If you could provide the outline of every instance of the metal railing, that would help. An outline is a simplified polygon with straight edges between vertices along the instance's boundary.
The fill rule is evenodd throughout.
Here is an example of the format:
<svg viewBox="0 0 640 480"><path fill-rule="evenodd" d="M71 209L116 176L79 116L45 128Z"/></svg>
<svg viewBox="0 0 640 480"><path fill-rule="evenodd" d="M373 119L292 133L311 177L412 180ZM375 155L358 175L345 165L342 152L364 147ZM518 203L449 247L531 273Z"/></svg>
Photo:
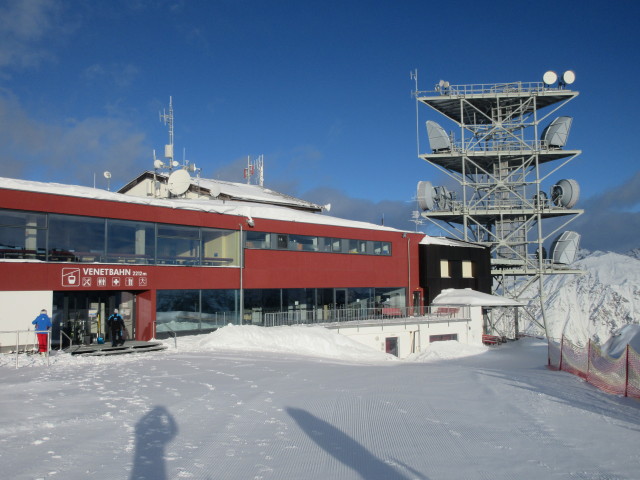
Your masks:
<svg viewBox="0 0 640 480"><path fill-rule="evenodd" d="M0 331L0 334L16 334L15 348L14 352L15 356L15 366L17 369L19 365L18 356L21 352L20 347L20 335L25 333L32 336L31 341L24 342L24 347L21 353L28 353L27 346L31 345L32 354L36 350L36 346L38 343L36 334L47 334L47 351L45 355L47 359L47 366L50 365L49 353L51 349L51 331L49 330L44 331L32 330L19 330L13 331Z"/></svg>
<svg viewBox="0 0 640 480"><path fill-rule="evenodd" d="M352 323L372 323L379 325L413 322L424 323L428 322L459 321L469 320L470 316L468 307L434 306L430 307L385 307L363 308L325 309L298 309L281 312L271 312L262 314L262 324L266 327L302 324L304 325L315 324Z"/></svg>

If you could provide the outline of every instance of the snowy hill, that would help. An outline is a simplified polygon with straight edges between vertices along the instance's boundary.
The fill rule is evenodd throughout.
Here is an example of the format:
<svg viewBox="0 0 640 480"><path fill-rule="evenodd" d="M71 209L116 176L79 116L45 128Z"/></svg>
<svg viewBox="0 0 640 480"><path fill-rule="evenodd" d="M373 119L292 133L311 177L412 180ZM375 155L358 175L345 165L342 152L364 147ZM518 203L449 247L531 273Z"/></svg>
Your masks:
<svg viewBox="0 0 640 480"><path fill-rule="evenodd" d="M585 344L590 338L599 343L605 343L611 334L627 324L640 324L640 260L632 253L625 255L609 252L598 252L589 253L583 251L581 257L571 266L586 272L582 275L561 275L551 276L545 279L546 302L545 302L547 325L550 337L559 339L563 334L574 342ZM542 324L542 318L537 298L530 302L531 310ZM526 330L531 331L536 329L530 325Z"/></svg>

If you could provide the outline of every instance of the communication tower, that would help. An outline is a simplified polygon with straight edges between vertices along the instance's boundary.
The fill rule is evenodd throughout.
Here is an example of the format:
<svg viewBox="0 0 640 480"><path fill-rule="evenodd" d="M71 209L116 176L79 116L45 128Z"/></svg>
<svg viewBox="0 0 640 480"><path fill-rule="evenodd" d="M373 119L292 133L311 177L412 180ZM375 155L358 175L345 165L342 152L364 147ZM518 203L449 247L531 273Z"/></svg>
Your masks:
<svg viewBox="0 0 640 480"><path fill-rule="evenodd" d="M418 130L418 156L448 176L453 181L448 186L435 186L429 181L419 181L417 189L418 214L414 213L414 221L428 220L454 238L483 244L490 248L494 293L522 301L528 301L532 289L537 287L540 300L545 335L543 275L581 273L570 267L579 246L580 234L563 229L584 212L574 208L579 198L579 185L574 179L562 179L553 183L548 194L544 190L544 183L550 182L558 170L579 156L581 150L565 149L572 121L571 117L557 116L557 112L580 93L569 88L575 80L574 72L568 71L560 78L553 72L546 72L542 82L521 82L486 84L454 85L442 80L431 91L417 91L417 70L410 75L416 82L415 96L418 128L419 124L418 105L425 105L442 115L455 125L457 133L447 132L439 123L429 120L426 125L429 148L427 153L420 153L420 134ZM517 313L512 310L488 319L487 332L515 338L518 333ZM544 245L551 245L548 256Z"/></svg>

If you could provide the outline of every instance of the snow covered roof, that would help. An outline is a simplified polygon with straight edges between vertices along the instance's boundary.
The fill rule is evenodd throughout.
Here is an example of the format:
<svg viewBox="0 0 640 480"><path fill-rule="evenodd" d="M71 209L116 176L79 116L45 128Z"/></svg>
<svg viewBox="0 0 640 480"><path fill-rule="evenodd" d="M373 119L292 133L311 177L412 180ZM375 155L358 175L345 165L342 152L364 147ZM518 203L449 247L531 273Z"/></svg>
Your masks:
<svg viewBox="0 0 640 480"><path fill-rule="evenodd" d="M235 200L276 205L280 205L317 212L323 211L323 207L314 203L291 196L257 185L231 182L214 179L195 178L191 176L191 184L189 190L196 191L209 197L227 200ZM128 194L137 185L143 182L153 180L154 176L159 181L166 184L169 178L169 174L147 171L142 173L118 190L118 193Z"/></svg>
<svg viewBox="0 0 640 480"><path fill-rule="evenodd" d="M0 189L27 191L50 194L145 205L177 209L193 210L237 216L295 222L394 232L404 232L390 227L370 223L339 218L280 205L272 205L247 201L222 200L218 199L162 199L151 197L140 197L83 186L20 180L0 177Z"/></svg>
<svg viewBox="0 0 640 480"><path fill-rule="evenodd" d="M424 235L426 236L421 240L420 245L439 245L459 247L463 247L484 248L482 245L445 237L431 236Z"/></svg>
<svg viewBox="0 0 640 480"><path fill-rule="evenodd" d="M511 306L523 306L527 304L508 298L476 291L468 288L465 289L445 289L433 300L432 304L437 305L453 305L476 306L490 307Z"/></svg>

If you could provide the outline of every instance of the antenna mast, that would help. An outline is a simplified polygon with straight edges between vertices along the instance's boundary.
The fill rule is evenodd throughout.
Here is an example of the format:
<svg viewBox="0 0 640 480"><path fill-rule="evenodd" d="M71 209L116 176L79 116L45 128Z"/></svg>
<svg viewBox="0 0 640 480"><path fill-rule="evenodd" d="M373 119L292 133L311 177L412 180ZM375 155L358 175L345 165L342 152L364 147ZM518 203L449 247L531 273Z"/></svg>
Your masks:
<svg viewBox="0 0 640 480"><path fill-rule="evenodd" d="M160 120L164 122L164 124L168 126L169 140L169 144L165 145L165 158L169 160L168 164L170 171L174 166L174 120L172 102L172 96L170 96L169 114L168 115L164 109L160 116Z"/></svg>

